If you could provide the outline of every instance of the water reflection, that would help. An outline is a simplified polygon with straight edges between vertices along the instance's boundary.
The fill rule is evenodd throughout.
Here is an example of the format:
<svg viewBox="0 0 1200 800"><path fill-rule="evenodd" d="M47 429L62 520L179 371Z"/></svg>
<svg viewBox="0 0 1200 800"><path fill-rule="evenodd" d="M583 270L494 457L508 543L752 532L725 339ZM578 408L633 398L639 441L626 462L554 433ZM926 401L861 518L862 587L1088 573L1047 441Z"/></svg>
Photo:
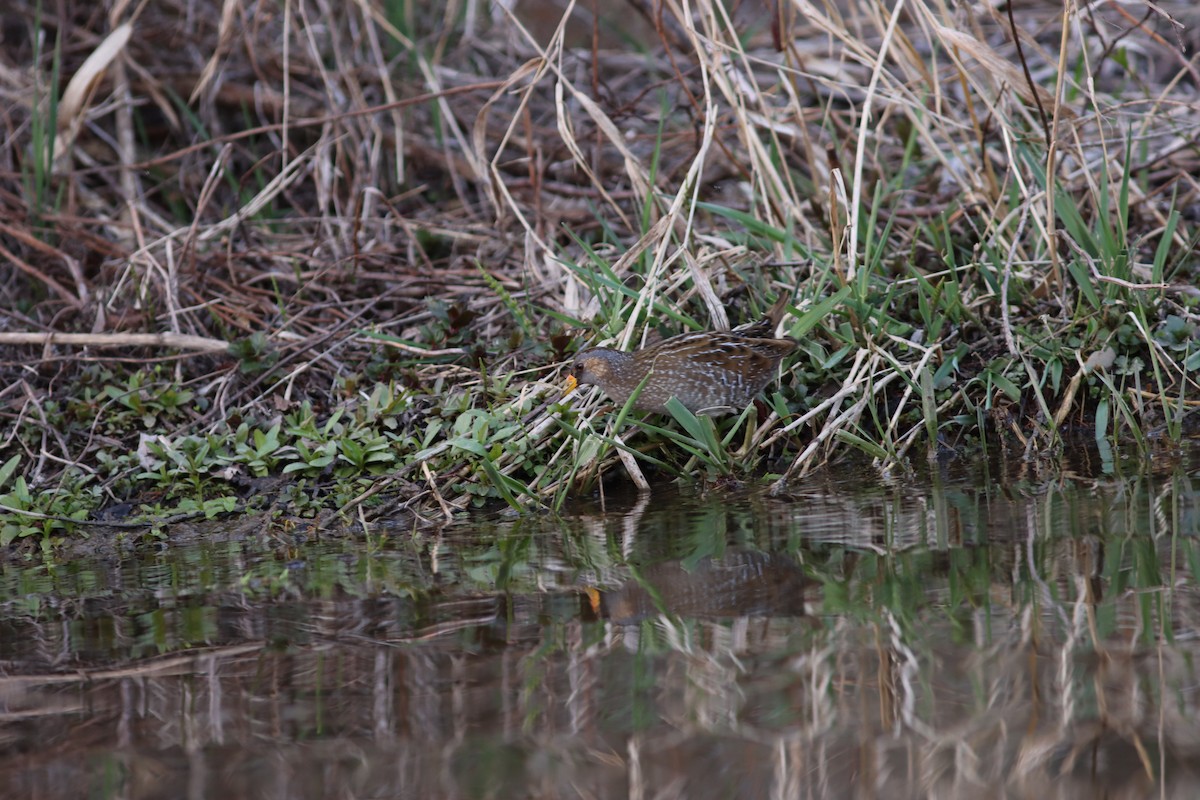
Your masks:
<svg viewBox="0 0 1200 800"><path fill-rule="evenodd" d="M621 625L628 625L661 615L694 618L730 618L760 616L797 616L805 613L804 572L793 559L779 554L755 552L733 552L719 558L705 557L690 563L682 560L663 561L635 571L635 576L615 589L591 592L593 609L604 618Z"/></svg>
<svg viewBox="0 0 1200 800"><path fill-rule="evenodd" d="M0 581L0 737L5 795L37 797L506 797L1097 796L1194 796L1200 743L1195 646L1199 618L1196 494L1193 475L1181 468L1117 481L1059 473L1054 480L1008 479L1002 489L945 471L930 481L884 486L864 474L836 474L778 499L753 490L681 491L586 500L563 517L489 518L414 537L407 532L257 549L242 541L171 549L154 555L5 570Z"/></svg>

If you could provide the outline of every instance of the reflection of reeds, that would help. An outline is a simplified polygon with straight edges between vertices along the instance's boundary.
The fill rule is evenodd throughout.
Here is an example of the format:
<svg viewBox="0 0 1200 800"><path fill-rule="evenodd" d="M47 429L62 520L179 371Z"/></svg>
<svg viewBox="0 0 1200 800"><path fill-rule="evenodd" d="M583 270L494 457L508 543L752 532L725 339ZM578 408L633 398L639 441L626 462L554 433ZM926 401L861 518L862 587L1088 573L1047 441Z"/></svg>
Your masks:
<svg viewBox="0 0 1200 800"><path fill-rule="evenodd" d="M199 747L193 766L249 791L266 779L252 764L267 756L294 781L319 764L337 781L356 780L377 793L397 790L451 793L467 775L532 774L553 786L599 786L638 780L643 788L698 781L697 764L733 759L746 786L792 786L808 793L843 793L855 786L898 796L1066 785L1081 793L1105 784L1118 796L1149 786L1149 776L1165 768L1174 780L1187 780L1198 737L1193 648L1177 645L1140 655L1119 647L1082 661L1044 635L1035 643L1030 624L1005 629L974 657L964 657L943 617L931 609L917 631L898 621L867 627L846 617L825 628L768 617L689 625L630 650L620 638L605 646L586 625L570 619L544 624L557 598L503 608L504 624L444 629L401 645L357 634L342 642L324 638L279 650L256 643L222 647L116 670L3 679L7 724L49 728L86 710L91 723L62 736L73 752L105 752L116 740L143 756L128 766L141 779L156 774L170 786L182 776L166 755L175 747ZM372 620L359 602L348 599L326 609L361 631L383 630L396 609L380 606ZM52 747L35 759L0 766L9 786L19 786L22 772L52 767L60 757ZM480 764L479 753L507 747L504 764ZM639 672L654 677L631 696ZM629 714L645 720L630 731ZM83 694L85 705L61 702Z"/></svg>
<svg viewBox="0 0 1200 800"><path fill-rule="evenodd" d="M719 795L732 784L754 794L952 796L977 793L1135 796L1161 774L1178 797L1196 785L1200 711L1193 631L1200 625L1200 596L1189 568L1200 561L1193 537L1153 536L1182 504L1119 482L1002 496L971 488L860 487L848 492L813 480L806 491L783 500L759 492L611 497L554 521L515 518L371 550L313 548L286 579L214 560L210 552L179 552L172 569L160 558L73 570L83 586L112 592L77 606L7 603L6 624L28 648L6 660L0 733L13 755L0 759L0 780L18 792L30 775L76 790L94 777L82 764L118 758L134 783L156 780L169 795L186 776L174 754L190 748L188 767L251 795L277 777L356 782L364 794L461 795L470 781L538 781L552 797L582 786L599 796L678 785L692 798ZM928 509L953 509L961 540L939 542ZM174 596L169 588L198 574L235 590ZM708 781L710 764L731 765ZM855 536L832 535L861 521ZM148 648L176 651L137 659ZM17 756L33 738L44 746Z"/></svg>

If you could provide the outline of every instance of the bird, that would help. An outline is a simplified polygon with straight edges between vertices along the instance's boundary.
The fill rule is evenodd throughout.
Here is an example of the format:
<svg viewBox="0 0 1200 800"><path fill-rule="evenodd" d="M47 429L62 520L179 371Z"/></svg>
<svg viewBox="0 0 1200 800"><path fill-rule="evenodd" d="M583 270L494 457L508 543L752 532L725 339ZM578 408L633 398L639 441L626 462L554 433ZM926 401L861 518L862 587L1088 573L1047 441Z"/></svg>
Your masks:
<svg viewBox="0 0 1200 800"><path fill-rule="evenodd" d="M794 338L775 338L774 333L784 315L789 297L783 294L760 320L729 331L704 331L681 334L633 352L625 352L603 347L584 350L575 357L568 381L568 394L578 385L595 384L618 405L624 405L638 387L643 385L632 407L639 411L666 413L668 400L673 396L694 414L715 415L743 410L771 380L780 362L799 346Z"/></svg>

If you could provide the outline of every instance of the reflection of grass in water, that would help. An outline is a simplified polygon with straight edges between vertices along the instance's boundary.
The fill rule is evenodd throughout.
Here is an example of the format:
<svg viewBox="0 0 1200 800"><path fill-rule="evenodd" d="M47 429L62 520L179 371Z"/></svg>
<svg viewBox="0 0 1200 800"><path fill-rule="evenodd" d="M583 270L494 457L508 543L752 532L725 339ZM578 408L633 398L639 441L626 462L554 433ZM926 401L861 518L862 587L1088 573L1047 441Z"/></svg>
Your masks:
<svg viewBox="0 0 1200 800"><path fill-rule="evenodd" d="M637 750L646 765L679 764L683 780L714 758L736 754L738 775L805 775L824 768L829 791L846 771L919 758L938 767L937 779L1005 787L1043 780L1085 782L1114 763L1124 771L1105 781L1123 787L1165 759L1168 780L1184 771L1194 690L1192 570L1200 560L1188 511L1193 483L1184 469L1175 476L1122 482L1048 476L1043 483L899 485L850 487L854 473L817 476L787 501L757 492L659 494L656 502L614 501L608 514L570 509L561 519L509 518L451 527L437 537L402 535L369 550L349 539L282 543L264 559L244 542L167 551L136 563L41 566L22 584L6 570L8 625L37 623L38 654L81 653L57 678L88 699L113 681L87 671L92 659L135 653L138 683L161 702L140 725L149 735L199 722L218 708L268 708L296 724L274 729L253 726L251 743L227 715L226 740L257 753L266 741L283 770L288 746L303 737L305 760L332 758L320 745L371 742L362 752L385 754L389 737L410 761L452 766L465 785L491 775L499 788L537 772L545 787L586 786L596 764L627 778L627 761L606 754ZM755 557L782 552L803 569L813 616L700 616L672 611L672 580L694 579L707 555L720 553L730 567L750 543ZM623 623L588 615L581 589L594 583L606 592L627 584L658 587L645 618ZM87 603L51 599L22 613L38 580L72 587ZM268 638L235 656L227 636ZM155 655L194 649L197 656L156 667ZM892 788L924 780L897 771ZM371 772L359 770L358 791L371 791ZM485 756L463 773L458 762L479 751ZM246 573L264 588L252 593L238 577ZM272 574L287 582L267 592Z"/></svg>

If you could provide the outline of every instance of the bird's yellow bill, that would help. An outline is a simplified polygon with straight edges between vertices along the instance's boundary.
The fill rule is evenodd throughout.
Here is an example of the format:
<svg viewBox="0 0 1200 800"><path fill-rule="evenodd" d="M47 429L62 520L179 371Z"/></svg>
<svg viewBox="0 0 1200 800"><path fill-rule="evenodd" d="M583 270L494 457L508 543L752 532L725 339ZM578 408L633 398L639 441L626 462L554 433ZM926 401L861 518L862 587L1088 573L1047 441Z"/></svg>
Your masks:
<svg viewBox="0 0 1200 800"><path fill-rule="evenodd" d="M591 609L593 613L599 616L601 609L601 593L595 588L590 586L585 588L585 594L588 600Z"/></svg>
<svg viewBox="0 0 1200 800"><path fill-rule="evenodd" d="M578 386L578 382L574 375L569 374L567 377L565 390L563 396L564 398L573 393Z"/></svg>

